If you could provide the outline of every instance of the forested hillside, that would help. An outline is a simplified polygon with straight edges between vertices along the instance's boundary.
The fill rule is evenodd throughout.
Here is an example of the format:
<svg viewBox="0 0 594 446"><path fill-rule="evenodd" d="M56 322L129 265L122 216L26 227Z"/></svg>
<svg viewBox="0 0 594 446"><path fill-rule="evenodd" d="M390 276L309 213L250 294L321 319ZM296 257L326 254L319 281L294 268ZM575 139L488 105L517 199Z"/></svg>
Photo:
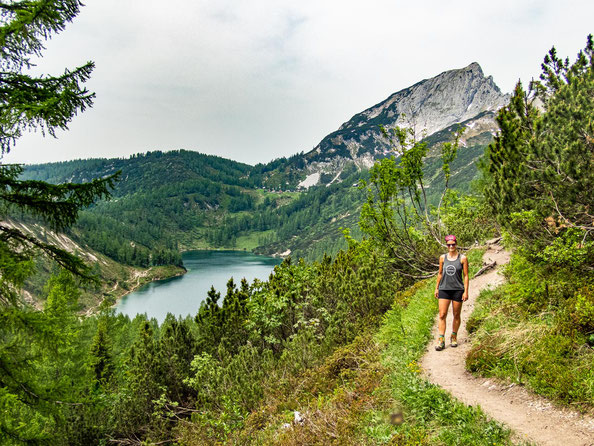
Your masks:
<svg viewBox="0 0 594 446"><path fill-rule="evenodd" d="M112 192L113 200L99 202L82 213L69 234L80 242L123 264L144 267L180 263L179 251L191 249L246 249L265 254L288 254L310 260L321 259L325 253L332 254L345 247L341 228L349 228L357 234L357 216L366 197L357 188L360 179L365 179L374 160L402 154L400 145L381 132L400 126L415 128L415 139L424 140L428 147L424 168L429 202L436 206L444 177L440 170L442 144L451 140L459 126L465 128L458 153L451 166L450 187L463 192L473 192L472 180L478 175L476 163L497 128L494 119L496 109L508 100L489 77L485 77L479 65L474 63L467 67L448 71L397 92L384 101L354 116L337 131L331 133L311 151L253 166L185 150L147 152L124 159L96 159L28 166L21 178L57 184L69 181L80 183L119 172L120 176ZM438 105L447 99L448 106Z"/></svg>
<svg viewBox="0 0 594 446"><path fill-rule="evenodd" d="M497 114L500 130L482 160L483 177L473 196L453 191L457 179L469 174L471 131L457 128L454 135L432 145L405 128L383 129L399 155L380 158L354 189L350 181L297 193L263 191L258 181L251 183L248 167L216 159L200 158L219 178L216 184L205 178L181 194L156 182L143 189L144 173L115 173L109 160L96 160L98 180L61 164L47 180L80 179L86 182L56 184L23 178L20 166L0 165L0 185L3 219L36 219L57 231L79 231L79 237L92 237L92 230L74 226L81 209L86 208L87 225L123 219L122 241L131 240L135 223L154 221L165 241L148 234L144 250L174 250L185 241L176 237L186 214L169 227L156 195L184 208L186 193L194 198L186 201L221 227L244 218L251 225L262 214L279 219L279 231L293 219L324 215L323 203L336 210L360 193L360 212L356 213L362 236L359 240L344 232L346 248L312 263L288 257L265 281L229 283L223 296L213 288L195 316L182 319L169 315L162 325L141 315L131 320L104 304L88 318L76 313L81 285L98 282L91 268L73 253L17 226L0 223L0 442L7 445L216 444L512 444L510 432L474 407L464 406L422 378L416 361L427 344L437 305L431 292L444 234L456 233L461 250L500 232L513 253L508 285L483 296L481 307L472 318L477 342L466 362L470 370L515 380L561 402L588 410L593 409L594 355L594 201L594 43L591 37L573 65L558 58L554 50L544 59L542 79L525 91L519 83L509 104ZM43 125L50 133L92 104L93 96L83 86L93 68L92 62L56 78L29 76L28 56L42 54L41 40L61 31L79 13L79 0L21 2L20 9L6 8L0 35L2 104L0 141L3 152L11 149L25 127ZM46 299L41 310L29 304L19 292L25 280L37 274L34 265L41 255L57 269L45 288ZM170 159L165 153L139 155L161 176ZM471 250L467 253L474 272L478 269L481 251ZM237 206L261 207L261 214L251 214L248 209L231 209L234 198ZM119 184L134 184L133 191L116 192ZM134 198L144 199L152 208L135 207ZM175 152L172 159L195 156L185 152ZM484 147L484 135L479 137L475 147ZM216 197L204 194L212 186ZM199 175L189 168L184 175Z"/></svg>
<svg viewBox="0 0 594 446"><path fill-rule="evenodd" d="M145 267L153 265L181 264L180 251L190 249L246 249L265 254L277 254L289 252L294 256L314 260L345 247L340 228L349 228L357 233L357 216L364 201L364 195L358 188L359 180L367 177L367 169L359 169L353 162L350 169L344 168L338 181L302 190L270 187L270 179L280 175L283 169L293 171L295 175L304 175L295 167L296 159L274 161L267 165L248 166L221 158L188 151L151 152L126 159L83 160L49 164L28 166L21 178L60 184L65 181L84 182L94 178L121 172L120 179L114 186L112 200L99 202L82 213L69 234L79 241L121 263ZM451 187L462 192L470 192L472 180L477 176L477 161L492 137L489 131L474 132L470 129L452 164ZM451 139L458 126L451 126L426 138L428 149L424 167L431 204L437 204L444 178L440 170L440 146ZM394 154L398 154L399 146L393 143Z"/></svg>
<svg viewBox="0 0 594 446"><path fill-rule="evenodd" d="M343 183L302 192L271 189L264 185L266 173L278 168L276 162L270 163L270 171L264 166L248 166L220 158L187 151L152 152L127 159L87 160L32 166L28 166L21 178L59 183L66 181L84 182L90 179L120 172L120 180L115 184L112 200L100 202L81 214L71 233L76 239L122 263L141 266L180 263L179 252L184 249L219 248L251 249L279 241L279 253L287 250L281 245L302 231L355 209L360 199L352 185L360 175L355 170ZM335 244L341 235L337 228L331 235L330 242ZM328 232L324 231L323 236L328 237ZM318 250L315 255L324 255Z"/></svg>

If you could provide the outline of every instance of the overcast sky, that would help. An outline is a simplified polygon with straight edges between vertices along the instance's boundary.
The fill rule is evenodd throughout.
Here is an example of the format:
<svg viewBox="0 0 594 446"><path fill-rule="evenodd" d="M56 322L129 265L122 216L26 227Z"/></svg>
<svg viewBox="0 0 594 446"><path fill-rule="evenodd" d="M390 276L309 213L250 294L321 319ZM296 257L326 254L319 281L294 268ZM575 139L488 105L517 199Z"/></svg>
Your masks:
<svg viewBox="0 0 594 446"><path fill-rule="evenodd" d="M543 56L554 45L561 56L574 60L577 51L585 46L587 34L594 33L594 1L522 0L426 0L422 1L380 0L355 1L335 0L86 0L86 6L65 31L48 41L44 57L37 62L39 72L57 74L93 59L97 66L86 86L97 94L93 108L74 118L68 131L59 131L56 139L35 133L22 137L2 162L36 163L94 157L123 157L150 150L188 149L254 164L312 149L323 138L355 114L387 98L390 94L444 71L465 66L476 60L504 92L510 92L519 78L526 82L538 75Z"/></svg>

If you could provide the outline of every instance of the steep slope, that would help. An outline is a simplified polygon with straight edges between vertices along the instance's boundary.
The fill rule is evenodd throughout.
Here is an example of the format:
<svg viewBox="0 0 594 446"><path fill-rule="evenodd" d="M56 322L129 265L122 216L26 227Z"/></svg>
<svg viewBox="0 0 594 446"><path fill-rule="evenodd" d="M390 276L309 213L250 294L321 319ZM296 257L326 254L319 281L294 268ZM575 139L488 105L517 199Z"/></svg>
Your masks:
<svg viewBox="0 0 594 446"><path fill-rule="evenodd" d="M100 281L96 284L87 284L80 289L81 293L78 300L78 311L89 313L97 311L100 304L106 299L111 302L145 284L154 280L185 274L185 268L173 265L153 266L147 269L123 265L83 244L78 243L65 234L53 231L36 222L30 222L7 220L3 224L16 228L24 234L35 236L39 240L53 245L78 256L92 266L92 272ZM22 291L23 300L39 309L43 307L47 293L46 284L51 275L56 273L56 269L49 259L39 256L35 262L35 273L25 281Z"/></svg>
<svg viewBox="0 0 594 446"><path fill-rule="evenodd" d="M329 175L336 177L350 160L360 167L370 167L376 159L393 154L393 149L381 134L380 126L389 129L396 127L412 128L415 132L417 139L427 138L458 123L464 123L470 130L467 138L483 133L493 133L496 129L494 118L496 111L508 102L510 95L503 94L494 82L491 76L486 77L478 63L473 63L464 68L447 71L393 94L385 100L355 115L336 131L328 135L310 152L305 155L307 178L299 184L304 188L320 183L322 178Z"/></svg>

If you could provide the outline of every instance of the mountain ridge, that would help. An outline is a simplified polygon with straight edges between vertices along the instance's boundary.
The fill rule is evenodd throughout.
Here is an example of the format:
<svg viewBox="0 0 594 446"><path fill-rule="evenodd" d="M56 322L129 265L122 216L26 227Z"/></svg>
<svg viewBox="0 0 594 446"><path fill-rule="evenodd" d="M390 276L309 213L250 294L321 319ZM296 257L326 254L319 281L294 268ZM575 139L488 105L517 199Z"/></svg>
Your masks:
<svg viewBox="0 0 594 446"><path fill-rule="evenodd" d="M300 183L301 188L319 184L319 178L324 174L337 174L343 168L347 161L352 161L360 168L369 168L376 159L394 154L393 149L381 133L380 126L389 130L398 127L412 128L419 140L430 136L454 124L466 121L470 122L475 117L488 113L491 117L491 125L487 126L489 132L494 133L497 129L494 119L496 111L509 102L509 94L503 94L491 76L486 77L478 63L474 62L466 67L445 71L431 78L422 80L411 86L395 92L382 101L354 115L336 130L325 137L309 152L305 154L307 178Z"/></svg>

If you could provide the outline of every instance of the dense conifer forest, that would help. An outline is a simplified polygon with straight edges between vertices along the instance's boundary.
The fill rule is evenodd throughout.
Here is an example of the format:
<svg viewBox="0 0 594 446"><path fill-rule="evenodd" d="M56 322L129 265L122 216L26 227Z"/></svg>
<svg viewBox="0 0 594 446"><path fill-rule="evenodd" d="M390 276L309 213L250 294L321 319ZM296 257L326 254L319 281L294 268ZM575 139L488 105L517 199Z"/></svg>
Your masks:
<svg viewBox="0 0 594 446"><path fill-rule="evenodd" d="M345 172L345 181L327 187L323 186L304 192L275 189L267 173L278 170L279 166L290 161L285 159L272 162L266 165L248 166L221 158L187 151L151 152L126 159L94 160L75 161L27 167L21 178L61 184L65 181L85 182L93 178L120 172L120 179L114 187L111 200L97 203L88 210L84 210L70 232L75 239L122 263L142 267L180 262L179 251L183 249L213 248L250 249L288 240L293 236L320 223L328 223L334 216L347 213L361 202L363 195L351 186L360 176L357 170ZM323 256L323 252L301 250L311 258ZM341 237L337 224L330 243L335 243ZM353 226L352 218L346 226ZM313 232L322 233L319 227Z"/></svg>
<svg viewBox="0 0 594 446"><path fill-rule="evenodd" d="M483 296L472 323L478 341L466 363L470 370L515 380L562 403L591 409L594 403L594 226L592 189L594 185L594 46L591 35L574 63L560 59L553 50L544 59L542 79L525 89L518 83L510 104L497 115L501 130L483 156L480 192L470 196L452 190L453 167L465 149L458 144L462 129L438 147L441 182L428 192L424 165L430 146L403 128L390 134L403 156L380 159L354 189L352 180L292 197L291 192L262 192L264 165L250 171L245 165L179 151L171 157L156 151L139 157L155 166L153 173L128 171L109 160L93 160L95 171L78 171L78 162L61 163L44 180L21 177L21 166L0 165L0 196L3 219L34 218L57 230L68 230L123 262L142 265L179 262L180 230L194 228L205 217L212 230L209 236L223 240L245 230L273 231L279 239L306 227L307 221L325 221L323 203L337 208L360 195L359 238L344 230L344 249L311 262L291 257L275 268L268 281L229 281L222 293L213 288L195 316L183 319L169 315L162 325L141 315L132 319L115 313L107 300L93 316L81 317L76 311L80 288L98 280L88 265L70 253L3 223L0 229L0 443L8 445L223 444L455 444L461 439L480 444L511 444L510 433L476 409L457 403L419 377L416 361L426 342L436 308L430 292L444 233L456 233L464 250L498 233L514 253L507 285ZM0 140L3 153L13 149L24 128L42 126L50 133L92 104L93 95L82 86L93 70L92 62L58 77L35 78L27 74L29 57L43 51L42 38L59 32L79 13L79 0L39 1L0 4L6 18L0 29L1 72L0 77ZM46 256L61 268L45 286L43 308L32 307L19 292L25 279L35 274L35 257ZM158 164L160 159L177 160L188 169L174 189L160 179L180 169ZM296 411L307 412L310 420L299 432L291 423ZM227 210L225 214L179 213L185 207ZM137 175L154 179L155 184L142 191ZM472 264L477 267L481 252L469 251ZM199 158L201 175L187 162ZM164 196L170 207L154 210ZM116 229L118 219L132 223ZM144 211L146 226L137 225Z"/></svg>

